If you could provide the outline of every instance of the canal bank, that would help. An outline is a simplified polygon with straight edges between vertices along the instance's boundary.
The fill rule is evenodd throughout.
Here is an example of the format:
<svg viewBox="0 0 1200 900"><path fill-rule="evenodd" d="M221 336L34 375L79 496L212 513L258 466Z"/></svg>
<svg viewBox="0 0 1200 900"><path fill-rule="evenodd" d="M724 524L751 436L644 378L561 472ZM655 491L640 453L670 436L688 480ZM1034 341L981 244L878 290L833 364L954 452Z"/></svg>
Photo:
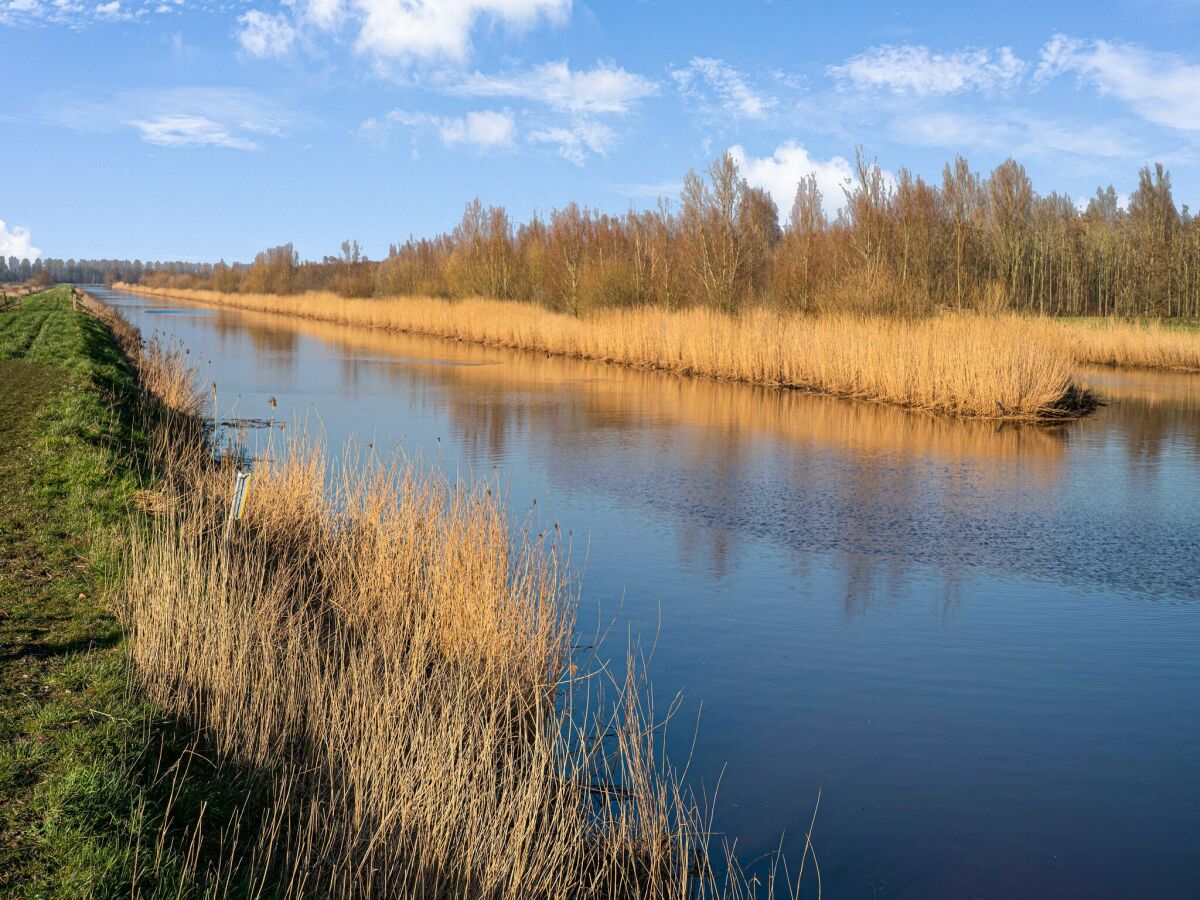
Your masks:
<svg viewBox="0 0 1200 900"><path fill-rule="evenodd" d="M208 857L202 840L188 849L192 825L206 815L214 829L228 823L235 808L245 808L251 785L230 766L216 773L193 733L131 688L126 635L111 608L121 569L120 551L137 494L155 481L147 456L147 409L136 371L109 329L90 315L73 310L69 288L61 287L20 299L0 314L0 611L0 893L15 896L138 896L164 884L194 888L189 871Z"/></svg>

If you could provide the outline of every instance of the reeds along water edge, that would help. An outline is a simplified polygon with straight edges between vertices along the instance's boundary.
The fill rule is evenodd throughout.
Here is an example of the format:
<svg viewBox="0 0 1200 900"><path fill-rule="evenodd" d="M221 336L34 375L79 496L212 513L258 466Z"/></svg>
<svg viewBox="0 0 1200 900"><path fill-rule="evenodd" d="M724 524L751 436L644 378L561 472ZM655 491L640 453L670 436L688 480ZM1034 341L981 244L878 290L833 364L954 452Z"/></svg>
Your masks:
<svg viewBox="0 0 1200 900"><path fill-rule="evenodd" d="M1088 404L1071 374L1075 356L1063 333L1046 321L1013 315L992 316L960 314L912 318L835 314L815 316L782 313L760 308L733 315L705 308L674 311L656 308L607 309L576 318L526 303L480 299L453 301L414 297L354 300L327 293L296 295L227 294L200 290L150 290L134 288L144 293L210 304L305 317L350 325L398 330L484 344L570 356L761 385L812 390L966 417L1026 420L1052 420L1086 411Z"/></svg>

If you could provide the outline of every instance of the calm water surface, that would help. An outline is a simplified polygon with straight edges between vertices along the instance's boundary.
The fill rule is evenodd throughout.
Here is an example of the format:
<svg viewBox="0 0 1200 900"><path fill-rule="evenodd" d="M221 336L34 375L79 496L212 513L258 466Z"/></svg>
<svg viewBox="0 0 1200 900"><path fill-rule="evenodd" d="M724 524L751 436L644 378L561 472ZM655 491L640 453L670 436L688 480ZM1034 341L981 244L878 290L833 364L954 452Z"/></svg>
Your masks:
<svg viewBox="0 0 1200 900"><path fill-rule="evenodd" d="M223 415L265 419L270 395L278 398L277 420L319 422L334 450L349 438L421 453L452 471L500 474L517 518L533 506L574 535L574 560L584 566L583 628L615 617L622 654L626 633L656 647L649 668L661 699L680 691L683 706L668 736L677 760L688 756L698 715L701 733L689 776L696 788L719 788L716 822L748 859L778 846L798 848L820 789L822 797L814 838L827 897L1200 897L1200 376L1096 371L1087 379L1110 403L1085 421L1052 430L960 422L862 404L226 310L205 309L96 289L145 330L179 337L219 392Z"/></svg>

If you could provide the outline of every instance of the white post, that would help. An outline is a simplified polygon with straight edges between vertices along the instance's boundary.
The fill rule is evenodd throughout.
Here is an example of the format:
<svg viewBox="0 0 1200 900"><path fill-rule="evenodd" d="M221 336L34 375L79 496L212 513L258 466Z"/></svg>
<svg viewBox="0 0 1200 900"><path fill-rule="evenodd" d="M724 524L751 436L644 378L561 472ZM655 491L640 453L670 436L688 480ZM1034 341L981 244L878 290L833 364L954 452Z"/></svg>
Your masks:
<svg viewBox="0 0 1200 900"><path fill-rule="evenodd" d="M224 538L225 544L229 541L234 521L242 517L248 495L251 476L251 472L238 470L236 476L232 500L225 528Z"/></svg>

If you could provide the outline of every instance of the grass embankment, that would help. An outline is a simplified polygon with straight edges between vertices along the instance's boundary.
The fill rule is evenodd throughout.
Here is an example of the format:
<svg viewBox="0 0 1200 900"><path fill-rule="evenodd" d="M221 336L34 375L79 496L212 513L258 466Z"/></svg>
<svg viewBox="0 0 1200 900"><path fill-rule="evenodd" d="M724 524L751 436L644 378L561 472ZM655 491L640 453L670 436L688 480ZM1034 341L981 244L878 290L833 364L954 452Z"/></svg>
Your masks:
<svg viewBox="0 0 1200 900"><path fill-rule="evenodd" d="M169 809L180 822L197 817L203 802L216 822L245 797L229 771L215 779L206 763L196 762L192 771L206 776L186 784L178 776L180 760L194 761L192 739L168 716L128 690L129 668L123 630L104 602L106 575L115 564L132 497L149 482L144 406L135 372L110 331L93 317L72 310L68 288L24 298L0 315L0 621L0 895L17 897L140 896L189 888L187 851L179 852Z"/></svg>
<svg viewBox="0 0 1200 900"><path fill-rule="evenodd" d="M995 419L1053 420L1087 411L1089 404L1072 377L1072 357L1057 331L1024 317L949 316L919 319L827 315L818 317L780 314L760 309L736 317L705 309L675 312L652 308L601 311L579 318L554 313L532 304L476 299L451 302L427 298L354 300L327 293L286 296L223 293L199 290L153 290L120 286L148 294L226 306L294 315L351 325L392 329L491 345L572 356L760 385L804 389L961 416Z"/></svg>

